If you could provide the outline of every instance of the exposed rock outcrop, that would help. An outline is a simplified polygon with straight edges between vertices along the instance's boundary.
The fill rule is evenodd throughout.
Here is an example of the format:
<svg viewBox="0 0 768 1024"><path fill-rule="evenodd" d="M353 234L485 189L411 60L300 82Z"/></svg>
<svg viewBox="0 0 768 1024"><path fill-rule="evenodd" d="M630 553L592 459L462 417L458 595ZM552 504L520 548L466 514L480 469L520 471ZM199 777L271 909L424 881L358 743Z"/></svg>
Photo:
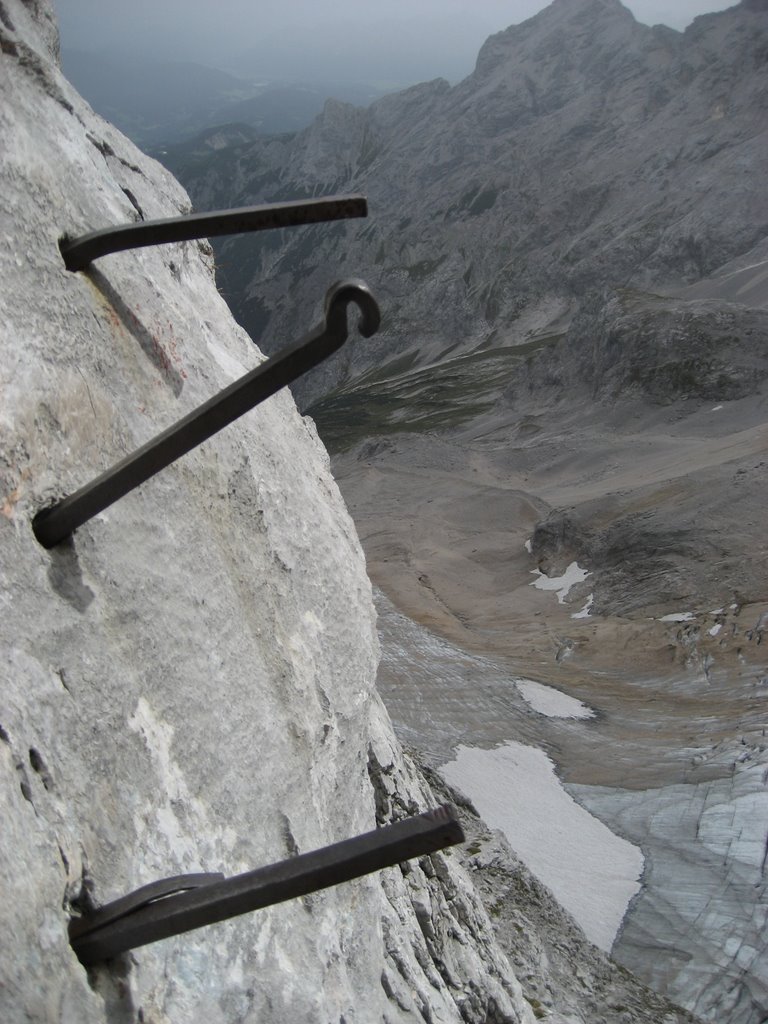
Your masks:
<svg viewBox="0 0 768 1024"><path fill-rule="evenodd" d="M288 393L281 394L80 529L72 541L47 552L36 543L29 522L39 507L83 484L254 364L260 356L217 294L208 244L189 243L110 256L84 274L66 272L58 247L61 236L134 219L172 216L189 210L188 198L169 174L92 113L57 70L52 12L47 3L4 0L0 7L1 332L0 555L1 564L0 828L0 1016L4 1022L275 1022L532 1022L532 1012L496 943L481 905L451 852L142 949L86 974L68 944L67 921L90 901L104 902L160 877L202 869L235 873L371 829L376 822L426 807L435 800L400 750L374 686L377 652L373 605L362 552L312 424L300 417Z"/></svg>
<svg viewBox="0 0 768 1024"><path fill-rule="evenodd" d="M412 743L433 739L436 720L458 741L487 746L522 737L545 744L580 802L642 847L649 868L613 951L625 964L715 1024L761 1024L768 1009L765 982L765 682L768 672L762 635L768 599L765 531L767 194L761 180L768 161L768 23L765 2L747 2L698 19L683 33L639 25L617 0L557 0L539 15L488 40L473 75L453 89L439 80L385 99L364 112L334 105L302 136L222 150L216 158L238 196L252 201L348 188L367 191L375 218L265 246L249 263L236 242L221 247L222 272L243 321L255 329L294 322L298 311L281 298L288 282L298 295L323 287L338 252L377 279L388 308L387 328L372 346L351 346L300 394L337 453L334 465L362 537L373 577L408 617L473 652L502 659L491 682L442 686L429 679L399 726ZM591 726L533 723L497 681L505 671L559 687L597 710ZM551 590L576 560L580 583L555 595L535 589L546 572ZM220 172L188 179L201 207L223 179ZM727 807L733 812L733 847L727 846ZM745 806L759 825L739 825Z"/></svg>
<svg viewBox="0 0 768 1024"><path fill-rule="evenodd" d="M567 387L587 386L592 399L608 403L627 402L639 397L664 407L683 401L695 404L726 402L756 394L768 375L768 312L716 299L696 300L621 290L618 294L594 298L582 306L560 343L538 351L511 387L507 397L513 403L524 386L533 392L543 385Z"/></svg>

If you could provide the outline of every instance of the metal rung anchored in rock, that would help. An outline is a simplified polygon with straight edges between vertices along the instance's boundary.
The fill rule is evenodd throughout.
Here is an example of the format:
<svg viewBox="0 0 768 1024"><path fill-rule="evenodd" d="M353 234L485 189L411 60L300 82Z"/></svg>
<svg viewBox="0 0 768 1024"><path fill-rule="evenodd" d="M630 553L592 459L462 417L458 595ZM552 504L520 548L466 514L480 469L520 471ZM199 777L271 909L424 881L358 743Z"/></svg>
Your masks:
<svg viewBox="0 0 768 1024"><path fill-rule="evenodd" d="M427 855L465 840L453 806L447 804L430 811L341 842L230 878L219 875L186 875L155 882L71 922L68 929L71 945L83 965L90 966L141 946L350 880L415 857Z"/></svg>
<svg viewBox="0 0 768 1024"><path fill-rule="evenodd" d="M193 214L172 218L119 225L98 230L73 239L66 237L60 242L60 249L67 269L73 272L82 270L93 260L112 253L129 249L213 237L367 216L367 200L359 194L288 202Z"/></svg>
<svg viewBox="0 0 768 1024"><path fill-rule="evenodd" d="M364 281L352 279L334 284L326 294L324 320L299 341L261 364L90 483L35 516L32 525L35 536L44 547L51 548L71 535L74 530L261 402L324 360L343 345L348 337L347 306L356 304L362 314L357 328L365 338L374 335L380 326L380 310Z"/></svg>

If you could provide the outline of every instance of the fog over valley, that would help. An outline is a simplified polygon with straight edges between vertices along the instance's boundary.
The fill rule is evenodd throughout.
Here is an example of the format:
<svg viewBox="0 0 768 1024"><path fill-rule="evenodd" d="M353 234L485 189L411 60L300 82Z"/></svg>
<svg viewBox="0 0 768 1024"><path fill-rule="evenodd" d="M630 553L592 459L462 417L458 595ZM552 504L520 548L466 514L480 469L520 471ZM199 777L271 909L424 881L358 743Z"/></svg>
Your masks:
<svg viewBox="0 0 768 1024"><path fill-rule="evenodd" d="M541 0L391 0L385 4L336 0L329 4L305 0L253 3L249 0L162 0L136 0L129 4L91 0L55 0L65 49L115 52L156 59L197 62L236 74L291 81L366 81L389 87L400 87L440 76L454 81L471 72L478 51L487 36L529 18L547 5ZM662 23L681 30L697 15L731 6L715 0L630 0L626 5L644 24Z"/></svg>

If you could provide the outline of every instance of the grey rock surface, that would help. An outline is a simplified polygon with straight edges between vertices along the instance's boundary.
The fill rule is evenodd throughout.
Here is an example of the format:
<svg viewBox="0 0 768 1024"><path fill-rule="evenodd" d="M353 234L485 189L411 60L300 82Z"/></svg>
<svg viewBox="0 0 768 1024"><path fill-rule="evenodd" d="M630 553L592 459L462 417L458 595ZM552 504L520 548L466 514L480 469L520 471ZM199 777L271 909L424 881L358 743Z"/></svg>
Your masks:
<svg viewBox="0 0 768 1024"><path fill-rule="evenodd" d="M398 678L391 687L395 723L413 745L497 744L519 736L543 745L557 762L565 784L613 829L641 843L648 870L613 952L623 963L716 1024L761 1024L765 1015L764 820L734 839L734 859L722 845L728 827L698 811L709 802L723 811L764 802L766 649L762 639L768 603L765 522L766 410L766 207L768 30L765 2L748 2L696 20L684 34L638 25L617 0L558 0L534 18L487 41L473 75L454 88L438 80L387 98L365 111L331 103L314 126L295 138L229 145L189 169L188 181L198 207L347 190L366 191L372 208L370 222L313 228L246 249L235 241L218 249L223 281L244 324L266 341L276 328L291 330L338 266L370 277L386 310L385 331L370 344L353 345L298 393L336 453L334 468L361 535L372 576L410 619L470 652L500 659L501 671L555 686L598 710L589 728L540 722L491 683L423 670L424 685L415 696ZM590 575L563 599L532 589L532 573L559 577L575 559ZM420 651L406 649L397 656L418 663Z"/></svg>
<svg viewBox="0 0 768 1024"><path fill-rule="evenodd" d="M136 951L86 974L68 945L70 915L164 876L201 870L235 873L333 842L434 804L434 798L400 750L374 685L377 657L375 618L363 554L315 431L284 392L79 529L72 541L47 552L35 542L30 523L37 509L80 486L257 362L260 356L216 292L208 244L188 243L106 257L87 273L67 273L58 248L60 237L115 223L184 213L189 200L173 178L89 110L56 68L53 18L49 4L4 0L0 7L0 220L1 441L0 454L0 678L0 1017L5 1022L176 1022L481 1021L532 1022L532 1012L491 932L486 914L452 853L399 868Z"/></svg>
<svg viewBox="0 0 768 1024"><path fill-rule="evenodd" d="M605 301L585 305L574 318L561 344L538 352L532 361L528 388L555 381L558 375L563 387L586 383L593 398L609 403L626 402L639 397L660 406L690 401L691 406L732 401L756 394L768 375L768 316L765 310L751 308L743 302L730 303L719 299L681 299L621 289Z"/></svg>

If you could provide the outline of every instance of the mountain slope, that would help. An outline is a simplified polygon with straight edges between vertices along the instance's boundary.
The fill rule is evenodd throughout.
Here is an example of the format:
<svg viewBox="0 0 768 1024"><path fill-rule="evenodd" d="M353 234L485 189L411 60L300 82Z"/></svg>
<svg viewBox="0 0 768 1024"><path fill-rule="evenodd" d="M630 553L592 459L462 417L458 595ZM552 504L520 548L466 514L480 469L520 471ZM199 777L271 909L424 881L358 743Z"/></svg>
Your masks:
<svg viewBox="0 0 768 1024"><path fill-rule="evenodd" d="M506 689L484 705L480 680L458 691L429 673L403 633L392 640L402 673L389 686L402 735L426 742L440 721L446 735L487 749L530 733L550 752L571 792L615 831L643 847L647 867L642 890L628 911L613 953L646 980L714 1023L760 1024L768 1011L768 950L764 925L767 791L765 725L768 550L764 522L768 432L768 328L765 299L768 198L763 181L768 159L768 5L756 0L698 19L683 33L638 25L617 0L557 0L539 15L488 40L472 76L454 88L438 80L385 99L365 111L334 104L301 136L218 153L233 203L356 189L369 194L370 220L220 245L221 280L241 320L267 347L300 328L299 315L339 273L362 273L377 285L385 312L385 331L370 342L351 345L296 392L335 451L334 469L363 541L370 574L402 612L453 643L499 662L498 674L549 684L583 700L598 713L590 724L563 725L520 715ZM194 174L188 182L200 208L224 177ZM566 585L574 562L580 582Z"/></svg>
<svg viewBox="0 0 768 1024"><path fill-rule="evenodd" d="M381 100L364 111L329 102L321 118L293 141L255 145L235 153L227 170L232 202L250 202L355 189L370 196L370 222L309 229L280 241L234 240L219 247L221 279L240 320L256 337L266 328L295 330L299 300L316 302L330 277L348 269L377 278L386 302L388 331L375 345L342 354L332 374L327 368L306 393L317 394L395 352L412 352L420 365L432 361L452 345L507 344L513 335L529 336L570 313L590 291L618 285L636 287L693 282L759 242L768 228L768 200L752 177L765 155L765 15L746 7L698 19L684 34L638 25L617 0L556 2L536 17L490 39L481 51L474 74L453 89L439 80ZM209 202L205 178L186 178L199 208Z"/></svg>

